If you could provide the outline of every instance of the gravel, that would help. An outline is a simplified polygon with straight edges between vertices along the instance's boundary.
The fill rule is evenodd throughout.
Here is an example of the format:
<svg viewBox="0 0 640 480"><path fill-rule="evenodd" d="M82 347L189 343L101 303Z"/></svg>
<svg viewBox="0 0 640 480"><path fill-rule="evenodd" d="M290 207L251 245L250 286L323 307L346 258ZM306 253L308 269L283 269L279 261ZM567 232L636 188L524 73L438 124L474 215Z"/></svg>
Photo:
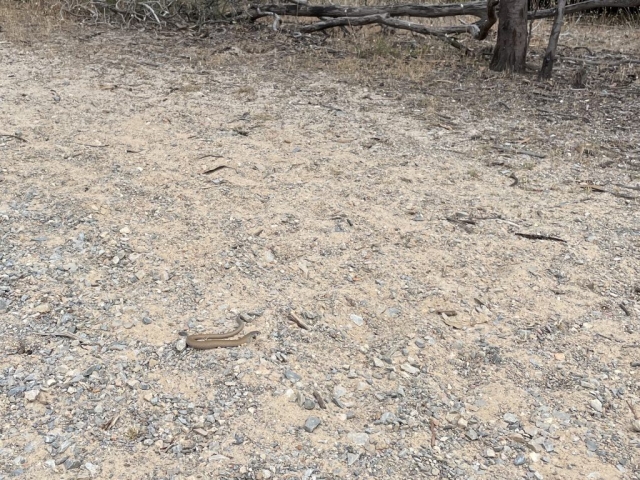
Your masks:
<svg viewBox="0 0 640 480"><path fill-rule="evenodd" d="M624 75L601 69L589 89L577 91L561 80L551 85L493 76L470 61L452 60L450 81L429 67L419 89L376 69L361 82L274 61L272 54L244 52L247 34L264 47L263 31L238 33L231 27L208 38L172 37L122 30L57 32L36 48L0 41L0 53L11 71L0 78L1 108L7 119L2 134L21 129L27 142L0 136L0 278L1 392L0 475L28 478L125 478L133 468L139 478L439 478L447 479L514 478L638 478L637 362L638 326L638 209L633 200L580 187L585 182L636 185L635 85ZM179 334L229 330L239 317L260 333L255 343L233 349L193 351ZM495 149L506 142L518 149L547 152L545 160ZM280 48L304 51L316 38L283 39ZM568 243L518 237L520 232L562 236ZM294 309L310 328L302 329L286 317ZM313 46L314 62L329 47ZM566 42L581 46L583 38L567 36ZM522 181L510 188L512 172Z"/></svg>

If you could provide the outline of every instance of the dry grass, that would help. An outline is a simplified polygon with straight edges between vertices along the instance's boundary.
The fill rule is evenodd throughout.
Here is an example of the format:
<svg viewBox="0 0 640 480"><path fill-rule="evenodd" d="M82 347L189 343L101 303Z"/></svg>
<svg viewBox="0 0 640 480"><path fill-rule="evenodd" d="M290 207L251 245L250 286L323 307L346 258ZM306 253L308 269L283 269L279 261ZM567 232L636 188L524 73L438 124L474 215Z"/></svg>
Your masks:
<svg viewBox="0 0 640 480"><path fill-rule="evenodd" d="M24 2L0 2L0 19L2 19L0 26L4 39L16 44L31 45L34 41L46 38L53 32L60 28L63 23L60 13L60 4L46 0L36 0Z"/></svg>

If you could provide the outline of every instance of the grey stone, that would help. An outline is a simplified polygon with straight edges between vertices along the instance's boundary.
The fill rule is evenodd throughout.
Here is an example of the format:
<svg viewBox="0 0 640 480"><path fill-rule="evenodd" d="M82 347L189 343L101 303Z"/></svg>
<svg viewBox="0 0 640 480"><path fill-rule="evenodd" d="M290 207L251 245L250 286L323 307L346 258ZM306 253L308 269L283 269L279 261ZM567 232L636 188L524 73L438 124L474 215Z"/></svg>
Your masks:
<svg viewBox="0 0 640 480"><path fill-rule="evenodd" d="M384 412L380 418L380 421L385 424L393 423L397 420L395 415L391 412Z"/></svg>
<svg viewBox="0 0 640 480"><path fill-rule="evenodd" d="M284 374L285 378L289 380L293 383L299 382L302 378L301 376L290 370L285 370Z"/></svg>
<svg viewBox="0 0 640 480"><path fill-rule="evenodd" d="M314 409L316 405L315 401L309 398L306 398L303 403L303 407L308 410L312 410Z"/></svg>
<svg viewBox="0 0 640 480"><path fill-rule="evenodd" d="M419 348L421 349L425 348L426 344L425 341L419 338L418 338L414 340L415 345Z"/></svg>
<svg viewBox="0 0 640 480"><path fill-rule="evenodd" d="M518 417L515 415L511 413L507 413L503 415L503 420L508 423L511 424L518 422Z"/></svg>
<svg viewBox="0 0 640 480"><path fill-rule="evenodd" d="M389 307L385 312L386 315L393 318L399 316L401 313L401 309L397 307Z"/></svg>
<svg viewBox="0 0 640 480"><path fill-rule="evenodd" d="M322 423L320 418L315 417L309 417L305 422L304 426L304 430L310 433L312 432Z"/></svg>
<svg viewBox="0 0 640 480"><path fill-rule="evenodd" d="M593 440L589 438L588 437L585 441L585 444L587 448L589 451L594 452L598 449L598 447L597 443Z"/></svg>
<svg viewBox="0 0 640 480"><path fill-rule="evenodd" d="M478 440L479 437L477 433L474 429L470 429L466 431L466 436L469 440L474 441Z"/></svg>
<svg viewBox="0 0 640 480"><path fill-rule="evenodd" d="M343 396L347 393L347 391L344 387L340 385L336 385L333 390L333 394L335 398L339 398Z"/></svg>
<svg viewBox="0 0 640 480"><path fill-rule="evenodd" d="M518 454L514 460L514 465L519 466L523 465L525 463L526 459L525 455L521 453L519 454Z"/></svg>
<svg viewBox="0 0 640 480"><path fill-rule="evenodd" d="M64 462L64 466L66 470L71 470L80 468L81 464L83 463L79 460L69 458Z"/></svg>
<svg viewBox="0 0 640 480"><path fill-rule="evenodd" d="M360 458L360 454L356 453L348 453L347 456L347 464L350 466L354 464Z"/></svg>
<svg viewBox="0 0 640 480"><path fill-rule="evenodd" d="M408 363L405 363L400 366L401 370L402 370L412 375L417 375L420 371L421 370L413 366Z"/></svg>
<svg viewBox="0 0 640 480"><path fill-rule="evenodd" d="M592 408L597 412L602 413L603 409L602 403L597 399L592 399L589 403Z"/></svg>
<svg viewBox="0 0 640 480"><path fill-rule="evenodd" d="M366 433L354 432L352 432L347 435L348 440L352 443L357 446L364 446L368 444L369 442L369 435Z"/></svg>

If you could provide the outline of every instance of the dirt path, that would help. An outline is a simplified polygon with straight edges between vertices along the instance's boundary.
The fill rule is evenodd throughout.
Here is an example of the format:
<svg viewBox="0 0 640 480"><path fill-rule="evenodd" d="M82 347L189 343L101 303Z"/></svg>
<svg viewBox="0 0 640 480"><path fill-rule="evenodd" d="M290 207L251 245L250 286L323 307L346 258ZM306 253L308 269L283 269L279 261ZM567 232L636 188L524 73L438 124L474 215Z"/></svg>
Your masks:
<svg viewBox="0 0 640 480"><path fill-rule="evenodd" d="M640 305L640 143L637 69L593 72L591 87L582 91L569 87L570 67L556 86L495 76L462 59L434 69L418 83L397 77L384 61L368 73L328 69L329 57L318 54L316 69L269 37L225 44L222 35L199 41L175 35L70 28L27 47L0 37L0 273L1 392L0 470L28 478L84 478L499 478L636 478L638 437L627 402L636 403ZM204 353L182 348L179 332L226 330L240 313L262 332L256 344ZM638 31L629 30L626 54L638 56ZM306 332L287 319L292 308L311 326ZM565 242L527 238L516 234L556 236ZM303 427L311 416L322 422L312 433ZM77 339L35 333L69 331ZM585 32L571 26L576 45ZM314 392L327 403L321 409Z"/></svg>

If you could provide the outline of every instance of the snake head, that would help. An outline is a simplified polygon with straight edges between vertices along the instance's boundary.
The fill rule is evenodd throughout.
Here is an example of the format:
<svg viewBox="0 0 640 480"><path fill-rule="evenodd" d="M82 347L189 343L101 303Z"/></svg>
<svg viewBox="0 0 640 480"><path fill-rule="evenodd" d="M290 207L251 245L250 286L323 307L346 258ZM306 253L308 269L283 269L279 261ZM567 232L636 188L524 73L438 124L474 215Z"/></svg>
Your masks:
<svg viewBox="0 0 640 480"><path fill-rule="evenodd" d="M252 341L256 340L258 336L261 332L257 331L252 331L251 333L250 331L248 335L251 340Z"/></svg>

